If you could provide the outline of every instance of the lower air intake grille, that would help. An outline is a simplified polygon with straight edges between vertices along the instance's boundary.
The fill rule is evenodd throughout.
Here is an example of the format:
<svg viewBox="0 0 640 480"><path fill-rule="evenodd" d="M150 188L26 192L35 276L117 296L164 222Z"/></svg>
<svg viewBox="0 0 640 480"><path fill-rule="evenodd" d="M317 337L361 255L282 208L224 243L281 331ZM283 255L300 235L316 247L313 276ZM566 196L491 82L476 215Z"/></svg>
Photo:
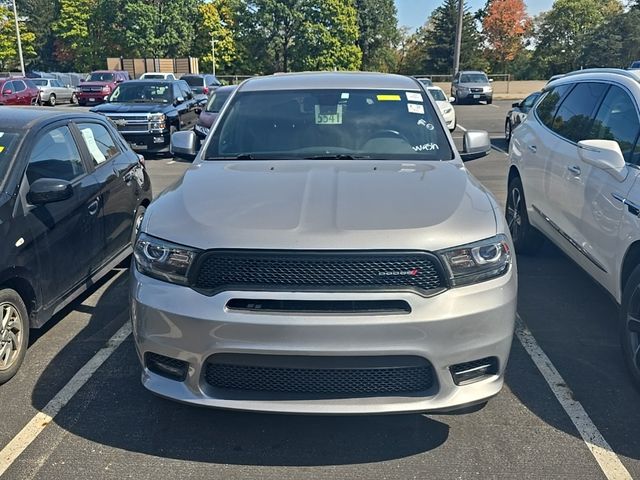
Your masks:
<svg viewBox="0 0 640 480"><path fill-rule="evenodd" d="M205 380L212 387L238 391L270 393L354 396L380 396L398 394L408 394L427 391L433 386L434 378L431 365L427 360L419 357L312 357L218 354L210 358L205 368Z"/></svg>
<svg viewBox="0 0 640 480"><path fill-rule="evenodd" d="M335 289L348 290L415 290L427 295L447 287L439 260L434 255L426 252L399 253L381 252L267 252L239 251L212 251L204 253L195 270L193 284L195 288L206 291L215 292L234 289L238 290L303 289L310 290Z"/></svg>

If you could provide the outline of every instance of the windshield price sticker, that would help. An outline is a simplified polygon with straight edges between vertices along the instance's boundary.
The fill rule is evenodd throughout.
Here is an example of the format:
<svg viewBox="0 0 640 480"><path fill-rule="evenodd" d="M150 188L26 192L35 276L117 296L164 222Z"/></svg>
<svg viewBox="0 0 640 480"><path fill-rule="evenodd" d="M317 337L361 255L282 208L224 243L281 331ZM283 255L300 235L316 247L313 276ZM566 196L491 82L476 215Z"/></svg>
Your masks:
<svg viewBox="0 0 640 480"><path fill-rule="evenodd" d="M412 102L418 102L422 103L423 102L423 98L421 94L416 92L406 92L407 101Z"/></svg>
<svg viewBox="0 0 640 480"><path fill-rule="evenodd" d="M328 107L319 105L315 105L315 123L318 125L342 125L342 105L338 104L334 110L332 107Z"/></svg>
<svg viewBox="0 0 640 480"><path fill-rule="evenodd" d="M420 104L416 104L408 103L407 106L410 113L420 114L424 114L425 113L424 106Z"/></svg>
<svg viewBox="0 0 640 480"><path fill-rule="evenodd" d="M376 99L380 102L387 101L401 101L401 96L396 94L378 94Z"/></svg>

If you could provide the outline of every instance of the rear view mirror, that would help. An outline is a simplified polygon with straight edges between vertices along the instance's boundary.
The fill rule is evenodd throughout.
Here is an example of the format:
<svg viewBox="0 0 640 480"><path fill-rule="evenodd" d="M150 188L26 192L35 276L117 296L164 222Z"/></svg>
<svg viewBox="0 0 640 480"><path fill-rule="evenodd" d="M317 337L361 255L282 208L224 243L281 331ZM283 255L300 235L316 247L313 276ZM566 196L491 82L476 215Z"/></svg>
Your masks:
<svg viewBox="0 0 640 480"><path fill-rule="evenodd" d="M42 178L33 182L27 196L27 201L34 205L47 204L62 201L72 197L73 193L73 189L71 183L65 180L48 178Z"/></svg>
<svg viewBox="0 0 640 480"><path fill-rule="evenodd" d="M191 130L189 131L180 131L175 133L171 136L170 151L174 156L188 160L193 160L197 153L197 138L194 132Z"/></svg>
<svg viewBox="0 0 640 480"><path fill-rule="evenodd" d="M460 153L463 161L467 161L487 156L491 149L491 143L489 135L487 131L474 131L470 130L465 133L463 139L463 149Z"/></svg>
<svg viewBox="0 0 640 480"><path fill-rule="evenodd" d="M605 171L621 182L625 180L628 174L625 160L619 145L616 141L608 140L585 140L578 142L578 155L583 162Z"/></svg>

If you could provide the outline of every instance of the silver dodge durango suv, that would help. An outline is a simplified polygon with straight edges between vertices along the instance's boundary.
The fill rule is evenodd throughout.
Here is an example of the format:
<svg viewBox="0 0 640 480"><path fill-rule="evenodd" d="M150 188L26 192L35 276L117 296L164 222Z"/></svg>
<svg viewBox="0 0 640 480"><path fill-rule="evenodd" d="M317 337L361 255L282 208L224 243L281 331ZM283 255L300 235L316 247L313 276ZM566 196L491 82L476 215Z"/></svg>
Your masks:
<svg viewBox="0 0 640 480"><path fill-rule="evenodd" d="M497 202L466 169L462 159L485 155L490 147L487 132L467 132L462 155L458 153L431 98L417 80L402 76L364 73L304 73L255 78L244 82L229 99L196 157L197 140L193 132L177 132L172 139L172 152L179 157L196 159L180 181L161 195L147 210L136 245L131 288L132 321L144 386L159 395L187 403L213 407L278 412L342 414L456 410L485 402L500 391L511 345L516 307L517 279L510 234Z"/></svg>

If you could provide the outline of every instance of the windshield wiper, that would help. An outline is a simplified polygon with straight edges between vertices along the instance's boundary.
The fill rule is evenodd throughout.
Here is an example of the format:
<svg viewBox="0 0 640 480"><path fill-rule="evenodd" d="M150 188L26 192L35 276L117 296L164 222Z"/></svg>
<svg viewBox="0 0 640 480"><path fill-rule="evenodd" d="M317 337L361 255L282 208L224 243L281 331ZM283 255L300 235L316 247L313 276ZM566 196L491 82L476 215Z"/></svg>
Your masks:
<svg viewBox="0 0 640 480"><path fill-rule="evenodd" d="M348 160L365 159L369 159L372 157L364 155L342 154L337 154L333 155L317 155L308 157L304 157L304 159L315 160Z"/></svg>

